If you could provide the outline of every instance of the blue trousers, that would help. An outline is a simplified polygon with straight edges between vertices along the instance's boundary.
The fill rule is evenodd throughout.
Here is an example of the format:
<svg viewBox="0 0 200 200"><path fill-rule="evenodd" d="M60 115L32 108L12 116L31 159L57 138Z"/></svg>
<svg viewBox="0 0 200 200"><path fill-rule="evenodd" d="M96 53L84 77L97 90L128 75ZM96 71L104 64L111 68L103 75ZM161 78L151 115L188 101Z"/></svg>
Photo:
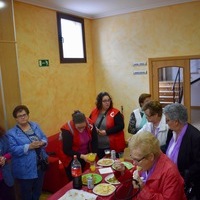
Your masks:
<svg viewBox="0 0 200 200"><path fill-rule="evenodd" d="M22 200L39 200L42 190L44 174L45 172L41 170L38 170L38 178L32 179L18 179L16 180L19 188L20 198Z"/></svg>

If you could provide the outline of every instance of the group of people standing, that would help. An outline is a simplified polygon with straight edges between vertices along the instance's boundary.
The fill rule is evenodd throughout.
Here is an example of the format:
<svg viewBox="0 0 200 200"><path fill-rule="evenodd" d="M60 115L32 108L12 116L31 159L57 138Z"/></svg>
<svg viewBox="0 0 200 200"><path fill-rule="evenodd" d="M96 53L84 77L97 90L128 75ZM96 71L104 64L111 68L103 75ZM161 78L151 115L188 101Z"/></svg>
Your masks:
<svg viewBox="0 0 200 200"><path fill-rule="evenodd" d="M177 103L170 104L163 108L159 102L151 100L151 94L140 94L139 101L140 107L131 113L130 120L128 127L128 132L132 134L128 142L131 157L135 165L139 166L141 170L139 176L135 177L140 185L140 192L132 199L149 200L158 199L185 200L186 198L184 191L191 191L187 194L187 198L199 200L200 198L200 131L186 121L188 121L187 109L181 104ZM0 128L0 190L5 192L0 192L0 200L14 200L14 178L17 187L15 187L20 200L39 200L43 183L44 171L38 163L41 160L47 161L48 157L44 149L48 144L47 138L39 126L34 122L29 121L29 109L23 105L18 105L13 112L13 116L16 120L16 125L6 133ZM67 176L71 181L72 177L70 168L73 159L73 155L77 155L83 170L87 168L88 159L87 154L91 152L96 153L99 159L104 158L106 149L115 150L117 158L123 155L126 144L124 132L124 117L122 113L113 106L113 102L109 93L105 92L100 92L96 98L96 106L87 118L81 111L77 110L72 114L72 119L65 123L60 129L60 134L59 138L60 144L58 152L59 157L65 168ZM116 176L122 184L126 180L130 179L132 184L132 178L133 174L119 161L117 164L120 173L116 172Z"/></svg>
<svg viewBox="0 0 200 200"><path fill-rule="evenodd" d="M145 151L144 152L142 159L137 160L139 165L145 165L145 160L149 160L151 153L148 153L143 149L144 147L136 147L135 144L137 141L142 139L145 147L147 149L151 144L145 144L145 140L149 140L148 139L153 136L148 136L149 133L155 137L159 141L160 149L162 150L161 155L164 153L168 157L167 159L174 163L179 172L180 173L176 175L181 175L184 181L184 185L179 182L179 189L183 185L186 194L188 199L196 200L200 200L200 131L192 125L188 123L188 116L187 109L182 104L178 103L173 103L168 105L163 108L161 104L157 101L153 101L149 99L149 94L142 94L139 99L145 96L147 102L139 108L141 116L134 119L135 113L135 109L131 114L128 131L133 134L134 134L130 140L129 145L131 154L137 152ZM140 185L146 189L151 178L156 174L163 173L167 168L167 164L162 166L159 170L159 158L156 159L156 154L154 154L155 159L153 159L152 165L143 171L143 175L146 174L145 184ZM160 194L156 189L153 193L158 192L159 197L163 195L163 199L186 199L182 196L180 196L180 190L175 190L170 192L163 187L163 190L160 190ZM135 124L141 124L142 118L144 114L147 121L141 128ZM162 184L158 180L157 184L159 185L158 190ZM140 198L138 199L146 199L141 197L142 193L139 194ZM142 166L143 170L146 167ZM155 199L155 194L150 194L153 195ZM157 145L151 147L152 149ZM170 184L173 182L172 179ZM172 187L176 188L175 185ZM167 193L165 197L166 191ZM167 179L166 182L167 185Z"/></svg>

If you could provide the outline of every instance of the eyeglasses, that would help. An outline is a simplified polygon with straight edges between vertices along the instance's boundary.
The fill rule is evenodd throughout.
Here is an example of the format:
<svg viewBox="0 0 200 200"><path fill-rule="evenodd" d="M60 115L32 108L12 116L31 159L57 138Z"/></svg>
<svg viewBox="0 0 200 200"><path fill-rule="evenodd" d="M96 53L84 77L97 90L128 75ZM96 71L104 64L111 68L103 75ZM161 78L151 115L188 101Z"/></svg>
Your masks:
<svg viewBox="0 0 200 200"><path fill-rule="evenodd" d="M110 99L106 99L101 101L104 103L109 102L112 100Z"/></svg>
<svg viewBox="0 0 200 200"><path fill-rule="evenodd" d="M149 115L145 113L145 115L148 119L149 118L155 115L156 114L153 114Z"/></svg>
<svg viewBox="0 0 200 200"><path fill-rule="evenodd" d="M26 114L21 114L23 115L18 115L17 118L23 118L29 116Z"/></svg>
<svg viewBox="0 0 200 200"><path fill-rule="evenodd" d="M133 158L131 155L131 157L134 162L138 164L139 163L147 157L150 153L144 156L140 159Z"/></svg>

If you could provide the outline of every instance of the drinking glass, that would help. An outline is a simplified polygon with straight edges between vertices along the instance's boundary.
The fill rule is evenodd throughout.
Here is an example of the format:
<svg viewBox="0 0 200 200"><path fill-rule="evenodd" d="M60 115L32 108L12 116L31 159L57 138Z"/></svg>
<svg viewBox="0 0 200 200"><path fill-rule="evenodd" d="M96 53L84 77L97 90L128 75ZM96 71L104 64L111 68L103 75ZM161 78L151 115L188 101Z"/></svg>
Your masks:
<svg viewBox="0 0 200 200"><path fill-rule="evenodd" d="M111 151L109 149L105 149L107 150L104 150L105 156L105 158L110 158L111 156Z"/></svg>

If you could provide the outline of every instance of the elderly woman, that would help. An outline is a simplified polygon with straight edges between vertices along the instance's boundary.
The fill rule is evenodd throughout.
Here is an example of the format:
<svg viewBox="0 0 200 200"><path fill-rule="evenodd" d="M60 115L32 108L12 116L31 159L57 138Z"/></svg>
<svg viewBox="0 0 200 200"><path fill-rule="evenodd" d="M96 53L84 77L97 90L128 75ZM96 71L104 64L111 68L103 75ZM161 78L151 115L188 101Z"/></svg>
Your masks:
<svg viewBox="0 0 200 200"><path fill-rule="evenodd" d="M143 107L145 103L149 102L151 99L151 94L143 93L139 96L138 102L140 107L136 109L134 109L130 116L130 118L128 128L128 132L132 134L138 133L136 132L139 131L147 121L146 116L143 111L142 108Z"/></svg>
<svg viewBox="0 0 200 200"><path fill-rule="evenodd" d="M44 173L41 163L41 160L46 161L47 159L47 155L44 148L47 144L47 139L43 132L40 128L39 125L34 122L29 121L29 109L24 105L18 105L13 111L13 116L17 123L13 128L8 131L8 137L10 146L10 150L12 154L12 169L14 177L19 187L20 199L23 200L38 200L40 196L42 189Z"/></svg>
<svg viewBox="0 0 200 200"><path fill-rule="evenodd" d="M130 154L131 158L133 159L133 163L138 166L142 171L138 173L136 169L133 174L123 166L123 163L117 163L114 168L118 170L114 174L123 186L125 181L126 184L128 179L132 181L132 177L137 180L140 186L141 190L133 199L144 200L153 200L157 199L168 200L186 200L186 197L184 193L184 183L183 179L180 175L175 165L160 149L159 141L154 135L149 132L144 131L139 134L133 135L129 142ZM117 197L120 196L120 189L119 192L117 190ZM142 173L143 180L139 174ZM134 180L133 182L134 187L136 187ZM123 188L119 188L122 190L123 192ZM124 185L127 186L127 184Z"/></svg>
<svg viewBox="0 0 200 200"><path fill-rule="evenodd" d="M186 108L182 104L176 103L168 105L164 108L164 113L166 117L166 121L168 124L170 129L173 130L173 136L170 141L166 154L177 166L180 173L185 179L186 188L190 188L193 184L192 193L187 195L194 195L198 199L200 199L200 131L193 126L187 122L188 116Z"/></svg>
<svg viewBox="0 0 200 200"><path fill-rule="evenodd" d="M98 135L98 151L97 153L99 158L101 158L105 156L104 150L108 149L113 150L115 150L117 154L116 156L119 157L123 154L126 144L125 143L124 130L123 132L124 126L124 121L123 116L118 109L114 108L113 106L113 102L111 96L106 92L102 92L97 95L96 102L96 108L91 112L90 117L97 129Z"/></svg>
<svg viewBox="0 0 200 200"><path fill-rule="evenodd" d="M137 133L143 132L144 131L148 131L150 132L157 137L160 143L161 148L164 153L166 150L166 145L171 138L172 137L172 133L169 130L169 128L166 122L165 116L163 113L162 105L157 101L149 101L144 105L142 110L143 110L145 114L148 121Z"/></svg>
<svg viewBox="0 0 200 200"><path fill-rule="evenodd" d="M7 137L3 128L1 126L0 128L0 200L15 200L14 187L14 180L11 171L11 155L9 152L9 145Z"/></svg>

